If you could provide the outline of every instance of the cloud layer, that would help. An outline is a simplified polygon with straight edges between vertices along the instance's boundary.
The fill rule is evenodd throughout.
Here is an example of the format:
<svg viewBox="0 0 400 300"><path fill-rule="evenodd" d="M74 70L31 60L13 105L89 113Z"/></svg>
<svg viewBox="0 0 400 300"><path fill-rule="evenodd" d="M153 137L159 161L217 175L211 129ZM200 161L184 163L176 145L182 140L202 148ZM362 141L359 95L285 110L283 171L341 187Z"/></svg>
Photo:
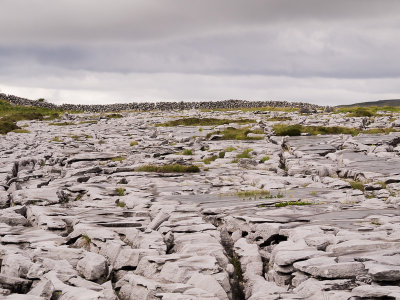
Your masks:
<svg viewBox="0 0 400 300"><path fill-rule="evenodd" d="M309 0L296 1L284 0L265 1L209 0L116 0L56 1L34 0L3 0L1 5L0 32L0 88L4 92L30 97L45 97L55 102L87 103L168 100L218 100L231 98L259 100L274 99L307 101L330 105L388 98L399 98L400 62L397 56L400 51L399 29L400 25L400 2L396 0L377 1L363 0L331 1Z"/></svg>

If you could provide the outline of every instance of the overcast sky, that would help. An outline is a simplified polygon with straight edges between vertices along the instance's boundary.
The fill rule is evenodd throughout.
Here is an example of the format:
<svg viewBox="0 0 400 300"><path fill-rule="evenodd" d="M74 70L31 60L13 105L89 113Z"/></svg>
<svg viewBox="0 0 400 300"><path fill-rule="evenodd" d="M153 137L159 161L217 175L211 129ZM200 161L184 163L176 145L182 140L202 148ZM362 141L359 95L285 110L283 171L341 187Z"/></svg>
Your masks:
<svg viewBox="0 0 400 300"><path fill-rule="evenodd" d="M400 0L242 0L52 0L0 0L0 92L36 99L43 97L55 103L102 103L175 100L213 100L234 99L303 101L326 105L333 105L372 100L400 98Z"/></svg>

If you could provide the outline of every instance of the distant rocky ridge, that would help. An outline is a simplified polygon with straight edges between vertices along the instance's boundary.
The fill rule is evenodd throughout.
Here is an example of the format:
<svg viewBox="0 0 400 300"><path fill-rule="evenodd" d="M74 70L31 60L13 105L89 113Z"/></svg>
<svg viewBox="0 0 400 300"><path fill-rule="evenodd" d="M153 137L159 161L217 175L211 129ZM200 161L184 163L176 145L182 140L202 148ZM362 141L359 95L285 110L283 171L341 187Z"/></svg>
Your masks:
<svg viewBox="0 0 400 300"><path fill-rule="evenodd" d="M134 102L128 103L122 103L99 105L64 104L58 105L45 101L31 100L12 95L0 93L0 99L6 100L15 105L33 106L52 109L57 109L74 111L95 112L93 113L130 110L148 111L153 110L165 110L163 111L182 109L222 109L269 107L278 107L297 108L309 110L314 110L324 108L324 107L313 104L300 102L276 101L258 101L236 100L211 101L191 102L142 102L138 103Z"/></svg>
<svg viewBox="0 0 400 300"><path fill-rule="evenodd" d="M389 99L387 100L379 100L375 101L363 102L356 103L349 105L342 105L339 107L350 107L361 106L365 107L372 106L376 106L380 107L385 106L400 106L400 99Z"/></svg>

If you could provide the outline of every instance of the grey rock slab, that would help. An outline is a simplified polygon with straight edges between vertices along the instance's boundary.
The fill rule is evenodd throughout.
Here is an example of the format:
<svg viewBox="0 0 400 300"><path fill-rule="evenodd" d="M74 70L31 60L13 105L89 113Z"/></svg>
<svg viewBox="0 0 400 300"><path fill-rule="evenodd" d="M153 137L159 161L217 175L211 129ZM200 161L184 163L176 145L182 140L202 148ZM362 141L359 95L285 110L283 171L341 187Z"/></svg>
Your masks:
<svg viewBox="0 0 400 300"><path fill-rule="evenodd" d="M352 296L357 297L359 297L363 299L377 299L387 297L390 299L400 299L400 287L396 286L390 286L368 285L360 285L362 286L355 287L352 291Z"/></svg>
<svg viewBox="0 0 400 300"><path fill-rule="evenodd" d="M20 214L12 211L0 211L0 222L3 223L13 226L19 225L23 226L28 225L28 222L26 218Z"/></svg>
<svg viewBox="0 0 400 300"><path fill-rule="evenodd" d="M34 250L32 254L33 254L33 259L37 260L38 259L42 259L46 258L55 261L65 260L69 262L71 266L75 268L79 260L83 258L85 251L81 249L72 248L65 245L57 245L59 246L47 247L44 246Z"/></svg>
<svg viewBox="0 0 400 300"><path fill-rule="evenodd" d="M298 270L311 275L318 278L337 279L355 278L356 276L361 275L366 273L363 263L357 262L347 262L337 263L335 258L331 257L317 257L311 259L294 263L293 266Z"/></svg>
<svg viewBox="0 0 400 300"><path fill-rule="evenodd" d="M324 298L340 300L341 299L348 299L351 295L349 291L353 288L355 284L350 280L345 279L335 280L329 280L319 281L313 278L311 278L301 283L298 287L296 287L293 291L297 296L302 298L315 300Z"/></svg>
<svg viewBox="0 0 400 300"><path fill-rule="evenodd" d="M117 157L122 156L122 154L110 153L101 152L95 153L96 152L93 152L89 153L83 153L75 155L72 156L68 158L67 163L71 164L76 162L85 161L110 160L113 158Z"/></svg>
<svg viewBox="0 0 400 300"><path fill-rule="evenodd" d="M349 240L344 242L333 245L328 246L326 250L336 255L343 255L352 253L372 251L377 251L391 249L398 249L400 246L400 242L386 242L382 241L364 240Z"/></svg>
<svg viewBox="0 0 400 300"><path fill-rule="evenodd" d="M4 235L1 239L1 243L12 244L17 244L30 243L32 248L36 245L46 246L50 245L55 246L53 245L58 245L64 242L65 240L64 238L58 235L51 232L40 229L28 227L22 231L15 233L16 234Z"/></svg>
<svg viewBox="0 0 400 300"><path fill-rule="evenodd" d="M319 256L326 255L326 253L322 251L305 249L301 249L299 250L283 250L276 253L274 261L277 265L283 266L290 265L297 261L302 260L308 259Z"/></svg>
<svg viewBox="0 0 400 300"><path fill-rule="evenodd" d="M22 278L14 277L7 275L0 274L0 285L2 288L11 290L14 293L21 293L23 294L28 292L31 286L32 282L31 280L24 279Z"/></svg>
<svg viewBox="0 0 400 300"><path fill-rule="evenodd" d="M194 286L194 287L202 289L207 291L213 294L219 298L217 299L225 300L229 300L228 296L225 291L222 287L214 277L210 275L207 275L196 273L189 279L190 280L186 283Z"/></svg>
<svg viewBox="0 0 400 300"><path fill-rule="evenodd" d="M191 286L186 284L167 284L163 283L141 276L132 273L128 273L121 279L116 283L115 287L120 288L119 299L150 299L154 298L155 294L164 292L171 293L182 293L191 288Z"/></svg>
<svg viewBox="0 0 400 300"><path fill-rule="evenodd" d="M246 282L245 287L247 298L252 300L273 299L279 299L281 294L285 293L287 290L286 288L278 286L273 282L266 281L263 277L259 276L255 276L251 281Z"/></svg>
<svg viewBox="0 0 400 300"><path fill-rule="evenodd" d="M170 212L164 211L160 211L154 218L147 227L147 229L153 230L157 230L162 223L168 220L170 216Z"/></svg>
<svg viewBox="0 0 400 300"><path fill-rule="evenodd" d="M15 205L25 205L27 204L46 205L59 203L59 196L57 195L58 187L44 187L42 188L32 189L20 190L14 191L11 195L11 202Z"/></svg>
<svg viewBox="0 0 400 300"><path fill-rule="evenodd" d="M151 256L159 254L156 250L152 249L135 249L125 248L120 251L113 265L113 268L117 270L120 269L125 268L130 268L132 269L136 268L141 258L145 256Z"/></svg>
<svg viewBox="0 0 400 300"><path fill-rule="evenodd" d="M108 267L106 259L100 255L95 253L87 252L83 258L77 263L77 271L84 277L89 280L95 281L100 279L106 277L108 273Z"/></svg>
<svg viewBox="0 0 400 300"><path fill-rule="evenodd" d="M234 244L234 248L235 253L239 256L243 271L246 278L258 275L258 276L262 275L262 271L263 265L260 254L259 255L257 244L249 244L245 238L241 238Z"/></svg>
<svg viewBox="0 0 400 300"><path fill-rule="evenodd" d="M9 254L5 256L4 256L2 261L1 270L1 274L7 275L13 277L19 277L26 278L27 275L29 270L32 265L31 259L27 257L20 254Z"/></svg>
<svg viewBox="0 0 400 300"><path fill-rule="evenodd" d="M400 279L400 266L383 264L367 261L368 262L364 262L365 268L368 269L368 274L371 275L371 276L374 281L381 282L390 282L399 281Z"/></svg>
<svg viewBox="0 0 400 300"><path fill-rule="evenodd" d="M53 284L48 280L46 279L42 279L29 291L28 295L34 296L41 297L45 299L51 299L52 296L54 291L55 291L54 288Z"/></svg>
<svg viewBox="0 0 400 300"><path fill-rule="evenodd" d="M1 299L10 300L43 300L47 299L47 298L39 296L32 295L26 294L13 294L6 296Z"/></svg>
<svg viewBox="0 0 400 300"><path fill-rule="evenodd" d="M5 208L9 206L9 196L8 192L0 190L0 208Z"/></svg>

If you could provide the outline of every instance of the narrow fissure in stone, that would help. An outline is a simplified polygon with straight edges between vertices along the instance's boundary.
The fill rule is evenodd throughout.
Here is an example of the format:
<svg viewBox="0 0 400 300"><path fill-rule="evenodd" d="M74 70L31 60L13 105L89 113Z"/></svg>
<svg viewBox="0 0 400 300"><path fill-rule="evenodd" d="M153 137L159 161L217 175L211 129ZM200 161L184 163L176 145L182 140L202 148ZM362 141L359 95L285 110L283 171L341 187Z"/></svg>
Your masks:
<svg viewBox="0 0 400 300"><path fill-rule="evenodd" d="M245 299L243 283L243 277L241 265L240 261L237 255L233 249L233 242L229 233L226 229L221 229L221 243L225 251L230 263L234 266L234 272L230 276L230 282L232 294L232 300L243 300Z"/></svg>

